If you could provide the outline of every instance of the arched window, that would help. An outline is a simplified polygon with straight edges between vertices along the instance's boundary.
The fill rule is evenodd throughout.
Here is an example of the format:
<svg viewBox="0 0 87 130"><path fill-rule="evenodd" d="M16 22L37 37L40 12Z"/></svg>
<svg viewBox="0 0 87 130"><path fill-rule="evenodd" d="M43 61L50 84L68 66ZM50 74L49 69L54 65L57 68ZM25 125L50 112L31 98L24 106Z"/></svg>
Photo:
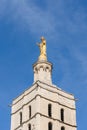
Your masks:
<svg viewBox="0 0 87 130"><path fill-rule="evenodd" d="M48 124L48 130L52 130L52 123L50 121Z"/></svg>
<svg viewBox="0 0 87 130"><path fill-rule="evenodd" d="M64 128L62 125L61 130L65 130L65 126Z"/></svg>
<svg viewBox="0 0 87 130"><path fill-rule="evenodd" d="M20 112L20 126L22 123L22 112Z"/></svg>
<svg viewBox="0 0 87 130"><path fill-rule="evenodd" d="M29 106L29 118L31 118L31 106Z"/></svg>
<svg viewBox="0 0 87 130"><path fill-rule="evenodd" d="M28 130L31 130L31 124L28 125Z"/></svg>
<svg viewBox="0 0 87 130"><path fill-rule="evenodd" d="M51 117L52 115L52 105L50 104L48 104L48 116Z"/></svg>
<svg viewBox="0 0 87 130"><path fill-rule="evenodd" d="M61 109L60 113L61 115L61 121L64 121L64 109Z"/></svg>

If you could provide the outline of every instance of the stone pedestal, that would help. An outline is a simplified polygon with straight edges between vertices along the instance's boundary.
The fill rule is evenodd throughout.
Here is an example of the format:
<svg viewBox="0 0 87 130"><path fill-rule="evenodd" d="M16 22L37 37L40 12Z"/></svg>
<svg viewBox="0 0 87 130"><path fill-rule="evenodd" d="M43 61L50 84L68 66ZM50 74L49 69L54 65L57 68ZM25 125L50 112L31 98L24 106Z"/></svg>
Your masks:
<svg viewBox="0 0 87 130"><path fill-rule="evenodd" d="M52 71L52 64L50 62L44 61L42 61L38 62L40 61L36 62L33 66L34 74L34 83L39 80L40 81L44 82L45 83L52 84L52 77L51 79Z"/></svg>

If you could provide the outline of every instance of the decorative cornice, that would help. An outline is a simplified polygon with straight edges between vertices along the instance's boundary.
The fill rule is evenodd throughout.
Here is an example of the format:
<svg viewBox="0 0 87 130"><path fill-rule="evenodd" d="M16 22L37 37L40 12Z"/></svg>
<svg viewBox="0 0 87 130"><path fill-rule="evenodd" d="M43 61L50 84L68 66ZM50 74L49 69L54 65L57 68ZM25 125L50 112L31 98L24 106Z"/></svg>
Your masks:
<svg viewBox="0 0 87 130"><path fill-rule="evenodd" d="M34 118L36 118L37 115L39 115L46 118L51 119L53 121L58 121L58 122L68 126L77 128L77 126L75 125L70 124L66 122L62 122L61 120L53 118L51 118L45 115L40 113L37 113L29 119L23 122L22 125L20 125L16 128L13 130L17 130L21 127L26 123L27 123Z"/></svg>
<svg viewBox="0 0 87 130"><path fill-rule="evenodd" d="M23 107L27 105L37 98L39 95L39 97L49 101L60 105L60 106L65 107L72 110L76 110L76 109L65 105L59 102L51 100L47 98L42 96L39 94L37 94L34 98L25 104L21 105L23 106L21 107L16 111L13 113L10 114L13 115L20 111L22 108L23 110Z"/></svg>
<svg viewBox="0 0 87 130"><path fill-rule="evenodd" d="M59 91L63 91L65 94L66 92L58 88L51 85L49 85L46 83L44 83L38 80L39 81L37 81L32 85L34 86L32 86L23 92L22 94L24 94L22 98L19 99L16 103L12 104L12 106L16 104L26 96L33 91L39 86L40 87L53 93L55 93L62 96L63 97L64 97L71 100L75 100L76 102L76 99L74 99L67 97L63 95L58 92L54 92L51 90L45 88L39 85L39 83L41 83L51 87L54 88ZM29 93L25 94L24 93L31 88L35 86L33 85L36 85L34 89L32 89ZM66 93L68 94L74 96L72 94ZM18 97L13 100L15 100L19 97L18 95Z"/></svg>
<svg viewBox="0 0 87 130"><path fill-rule="evenodd" d="M51 66L52 68L53 66L54 65L50 62L44 61L37 61L39 62L35 62L33 65L33 69L36 65L40 64L44 64L43 63Z"/></svg>

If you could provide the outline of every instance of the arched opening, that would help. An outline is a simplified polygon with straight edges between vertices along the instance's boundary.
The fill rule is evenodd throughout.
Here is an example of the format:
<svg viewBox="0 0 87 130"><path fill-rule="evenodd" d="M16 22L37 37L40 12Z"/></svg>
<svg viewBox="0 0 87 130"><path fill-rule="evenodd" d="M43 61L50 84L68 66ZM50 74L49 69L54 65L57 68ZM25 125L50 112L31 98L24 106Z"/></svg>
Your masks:
<svg viewBox="0 0 87 130"><path fill-rule="evenodd" d="M65 126L64 128L62 125L61 130L65 130Z"/></svg>
<svg viewBox="0 0 87 130"><path fill-rule="evenodd" d="M28 125L28 130L31 130L31 124Z"/></svg>
<svg viewBox="0 0 87 130"><path fill-rule="evenodd" d="M22 123L22 112L20 112L20 126Z"/></svg>
<svg viewBox="0 0 87 130"><path fill-rule="evenodd" d="M48 130L52 130L52 123L50 121L48 124Z"/></svg>
<svg viewBox="0 0 87 130"><path fill-rule="evenodd" d="M29 118L31 118L31 106L29 106Z"/></svg>
<svg viewBox="0 0 87 130"><path fill-rule="evenodd" d="M52 117L52 105L50 104L48 104L48 116L51 117Z"/></svg>
<svg viewBox="0 0 87 130"><path fill-rule="evenodd" d="M64 109L61 109L61 113L60 111L61 117L61 121L64 121Z"/></svg>

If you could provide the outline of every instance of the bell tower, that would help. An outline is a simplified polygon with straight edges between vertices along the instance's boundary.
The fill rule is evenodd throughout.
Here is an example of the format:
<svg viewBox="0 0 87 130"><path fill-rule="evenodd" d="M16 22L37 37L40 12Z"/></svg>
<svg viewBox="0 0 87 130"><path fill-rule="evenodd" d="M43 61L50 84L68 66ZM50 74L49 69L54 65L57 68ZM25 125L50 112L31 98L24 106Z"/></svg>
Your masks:
<svg viewBox="0 0 87 130"><path fill-rule="evenodd" d="M33 64L34 78L34 82L32 86L30 87L19 96L15 99L14 99L12 103L11 122L11 130L44 130L45 127L45 130L77 130L76 121L76 114L75 99L73 95L66 92L58 87L52 83L52 63L48 62L47 60L46 45L46 41L44 37L41 38L41 43L37 44L38 45L40 50L40 54L37 62Z"/></svg>

